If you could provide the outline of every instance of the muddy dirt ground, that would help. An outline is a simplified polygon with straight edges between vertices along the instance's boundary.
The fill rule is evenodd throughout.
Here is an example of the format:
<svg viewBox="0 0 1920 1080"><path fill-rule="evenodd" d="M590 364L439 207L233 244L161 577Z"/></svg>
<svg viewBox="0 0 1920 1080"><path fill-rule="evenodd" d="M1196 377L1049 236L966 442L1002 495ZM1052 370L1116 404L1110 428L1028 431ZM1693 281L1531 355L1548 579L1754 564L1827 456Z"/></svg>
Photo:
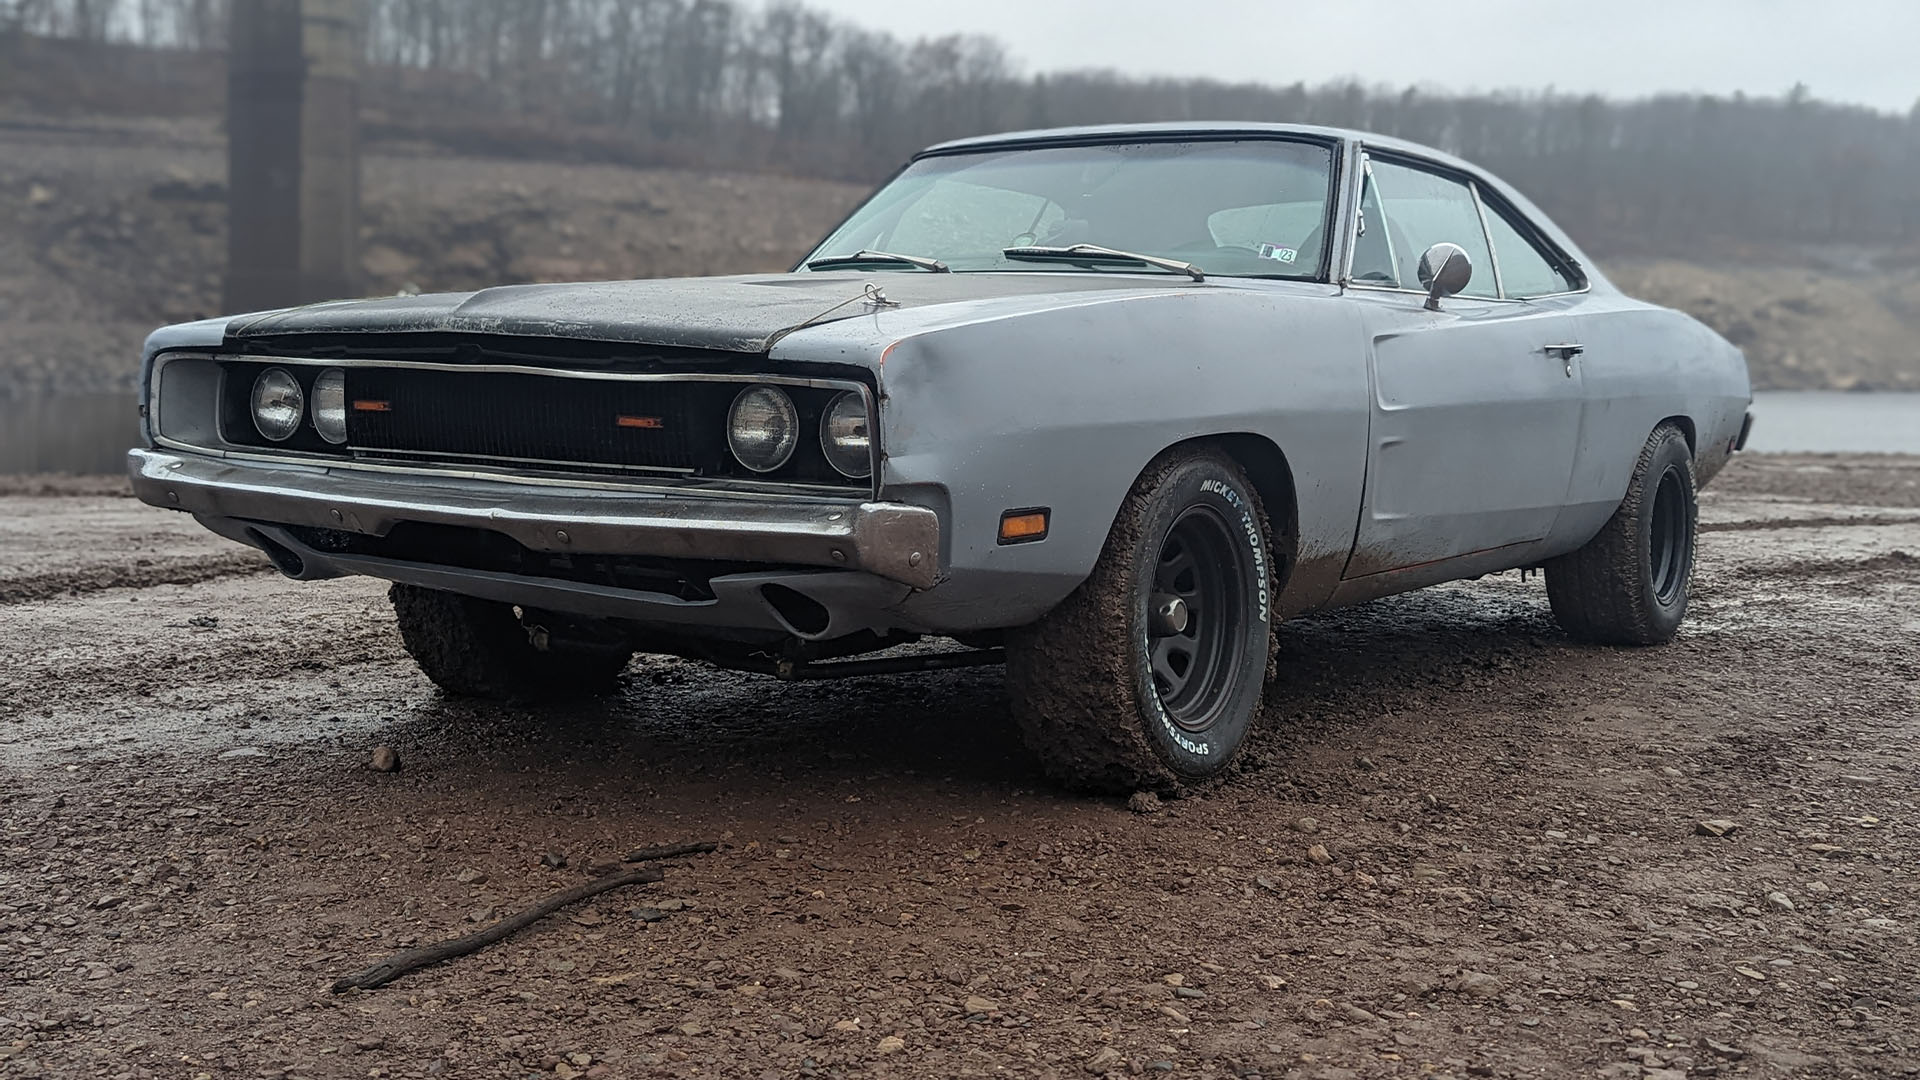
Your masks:
<svg viewBox="0 0 1920 1080"><path fill-rule="evenodd" d="M1050 789L1019 745L993 670L788 686L677 661L637 660L610 702L531 712L440 698L401 654L381 587L366 581L289 584L253 556L97 483L13 481L0 497L0 1009L0 1077L1019 1076L1467 1077L1888 1076L1920 1074L1920 804L1920 458L1773 458L1739 461L1708 494L1693 621L1675 645L1654 651L1575 647L1550 623L1540 583L1508 575L1292 623L1269 717L1238 776L1148 814ZM371 992L331 995L331 980L397 949L463 933L592 875L634 846L717 839L717 853L668 863L665 883L609 893L486 950ZM399 751L399 773L367 767L379 745Z"/></svg>

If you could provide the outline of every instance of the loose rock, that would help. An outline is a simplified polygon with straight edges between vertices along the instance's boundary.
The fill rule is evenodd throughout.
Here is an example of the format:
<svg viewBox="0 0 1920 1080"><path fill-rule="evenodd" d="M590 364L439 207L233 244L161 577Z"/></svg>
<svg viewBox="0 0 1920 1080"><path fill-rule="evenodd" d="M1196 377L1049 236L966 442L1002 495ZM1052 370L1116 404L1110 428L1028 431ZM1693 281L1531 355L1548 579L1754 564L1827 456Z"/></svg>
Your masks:
<svg viewBox="0 0 1920 1080"><path fill-rule="evenodd" d="M1127 808L1137 814L1151 814L1159 812L1162 808L1162 803L1158 795L1151 791L1144 790L1133 793L1127 801Z"/></svg>
<svg viewBox="0 0 1920 1080"><path fill-rule="evenodd" d="M1795 906L1790 898L1783 892L1775 891L1769 893L1767 897L1769 904L1777 910L1785 912L1795 912Z"/></svg>
<svg viewBox="0 0 1920 1080"><path fill-rule="evenodd" d="M1334 860L1324 845L1314 844L1309 847L1307 854L1309 860L1316 864L1323 865L1330 864Z"/></svg>
<svg viewBox="0 0 1920 1080"><path fill-rule="evenodd" d="M1486 999L1496 997L1503 991L1503 985L1500 979L1490 974L1474 971L1464 971L1451 982L1451 988L1456 992L1473 998Z"/></svg>
<svg viewBox="0 0 1920 1080"><path fill-rule="evenodd" d="M880 1055L888 1055L900 1052L905 1049L905 1042L903 1038L891 1034L881 1039L875 1048Z"/></svg>
<svg viewBox="0 0 1920 1080"><path fill-rule="evenodd" d="M1696 834L1718 837L1726 836L1736 831L1739 827L1736 822L1726 819L1710 819L1699 822L1696 827Z"/></svg>
<svg viewBox="0 0 1920 1080"><path fill-rule="evenodd" d="M382 745L374 748L371 754L369 765L373 770L384 773L398 772L402 765L399 756L395 750L388 746Z"/></svg>

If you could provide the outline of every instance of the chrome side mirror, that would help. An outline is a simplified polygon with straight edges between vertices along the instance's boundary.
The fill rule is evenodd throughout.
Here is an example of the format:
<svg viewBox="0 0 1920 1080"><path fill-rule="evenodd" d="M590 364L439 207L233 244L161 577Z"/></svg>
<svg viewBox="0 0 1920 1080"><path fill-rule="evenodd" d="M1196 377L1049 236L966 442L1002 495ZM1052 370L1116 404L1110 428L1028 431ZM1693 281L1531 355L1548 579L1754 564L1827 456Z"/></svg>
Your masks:
<svg viewBox="0 0 1920 1080"><path fill-rule="evenodd" d="M1432 312L1440 310L1439 299L1459 294L1467 285L1472 275L1471 261L1464 249L1453 243L1442 242L1433 245L1423 253L1418 265L1417 272L1420 283L1429 292L1424 307Z"/></svg>

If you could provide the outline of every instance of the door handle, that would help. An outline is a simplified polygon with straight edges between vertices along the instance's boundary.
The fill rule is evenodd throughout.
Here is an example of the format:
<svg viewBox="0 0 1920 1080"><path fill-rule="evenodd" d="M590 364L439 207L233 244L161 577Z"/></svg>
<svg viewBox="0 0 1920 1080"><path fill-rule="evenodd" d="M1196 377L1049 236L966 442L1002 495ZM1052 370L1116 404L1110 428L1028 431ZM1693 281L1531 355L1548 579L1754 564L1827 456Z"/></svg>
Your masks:
<svg viewBox="0 0 1920 1080"><path fill-rule="evenodd" d="M1566 377L1573 377L1573 361L1575 357L1584 353L1584 345L1577 343L1558 343L1543 346L1542 351L1549 357L1557 357L1563 360Z"/></svg>

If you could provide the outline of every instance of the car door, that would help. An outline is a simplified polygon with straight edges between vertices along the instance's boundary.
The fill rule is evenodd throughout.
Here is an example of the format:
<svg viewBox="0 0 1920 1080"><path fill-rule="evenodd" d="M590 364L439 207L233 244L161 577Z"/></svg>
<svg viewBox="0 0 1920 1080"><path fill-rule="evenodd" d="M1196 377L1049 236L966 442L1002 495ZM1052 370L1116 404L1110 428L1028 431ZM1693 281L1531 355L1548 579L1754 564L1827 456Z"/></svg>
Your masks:
<svg viewBox="0 0 1920 1080"><path fill-rule="evenodd" d="M1523 300L1504 296L1478 186L1469 178L1412 158L1371 156L1364 161L1362 197L1348 280L1350 298L1362 308L1368 332L1372 392L1367 476L1356 542L1344 576L1355 578L1511 548L1517 557L1525 546L1548 535L1564 503L1580 439L1583 391L1574 298ZM1463 292L1429 311L1416 272L1422 252L1439 241L1459 244L1472 260L1473 275Z"/></svg>

